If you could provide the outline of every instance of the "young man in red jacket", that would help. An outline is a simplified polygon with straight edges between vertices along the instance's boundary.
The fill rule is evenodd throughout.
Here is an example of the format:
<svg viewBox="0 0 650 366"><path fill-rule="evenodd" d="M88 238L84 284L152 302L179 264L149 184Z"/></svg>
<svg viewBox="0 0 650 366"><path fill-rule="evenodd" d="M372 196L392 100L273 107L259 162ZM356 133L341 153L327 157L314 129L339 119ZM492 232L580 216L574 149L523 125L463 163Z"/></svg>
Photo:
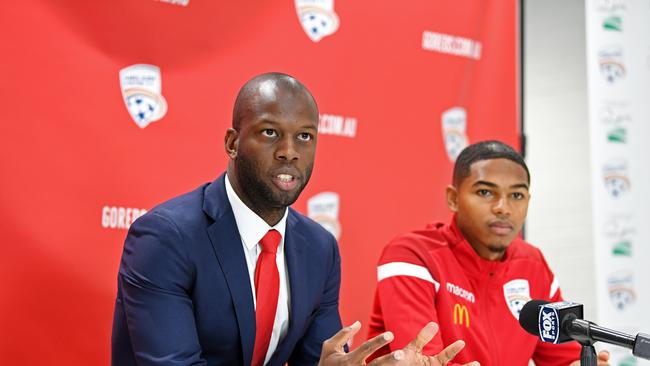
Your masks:
<svg viewBox="0 0 650 366"><path fill-rule="evenodd" d="M574 342L558 345L543 343L523 330L518 323L519 311L529 299L541 299L553 302L562 300L558 283L539 249L526 242L517 236L525 220L529 199L530 174L522 157L509 146L497 141L486 141L469 146L461 152L454 167L453 182L446 190L447 204L454 214L450 224L435 223L393 239L382 252L378 268L378 282L369 333L370 338L390 328L396 339L381 351L398 349L411 339L426 322L436 321L441 329L433 340L425 346L424 354L436 354L456 339L464 339L467 343L465 348L453 361L461 363L476 359L483 366L527 366L532 358L537 366L556 366L579 365L580 346ZM599 365L608 365L608 352L598 354Z"/></svg>

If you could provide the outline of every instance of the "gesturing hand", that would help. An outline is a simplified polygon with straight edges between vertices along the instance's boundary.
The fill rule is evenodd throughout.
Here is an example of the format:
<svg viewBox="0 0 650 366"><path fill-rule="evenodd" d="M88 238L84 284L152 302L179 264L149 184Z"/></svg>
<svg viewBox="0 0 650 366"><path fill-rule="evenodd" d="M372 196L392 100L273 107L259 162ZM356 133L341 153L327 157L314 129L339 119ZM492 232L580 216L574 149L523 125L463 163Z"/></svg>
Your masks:
<svg viewBox="0 0 650 366"><path fill-rule="evenodd" d="M399 357L401 362L395 364L402 365L431 366L441 366L445 365L449 362L462 350L465 345L465 341L458 340L448 346L435 356L427 356L422 353L424 346L430 342L438 331L439 327L436 323L430 322L421 330L414 340L401 350L392 353L403 352L403 357ZM475 361L464 364L464 366L479 366L478 362Z"/></svg>
<svg viewBox="0 0 650 366"><path fill-rule="evenodd" d="M377 350L392 341L394 337L391 332L385 332L365 342L353 351L346 353L343 348L350 338L359 331L361 325L358 321L350 326L344 328L323 344L319 366L339 366L366 365L365 359ZM438 330L438 325L434 323L428 323L420 332L415 339L404 348L378 358L369 363L370 366L394 365L437 366L445 365L453 359L458 352L464 347L465 343L460 340L453 343L437 355L433 356L422 355L422 348L431 340ZM465 366L479 366L478 362L469 362Z"/></svg>
<svg viewBox="0 0 650 366"><path fill-rule="evenodd" d="M345 327L328 340L326 340L323 344L319 366L357 365L366 365L365 359L374 352L394 339L392 332L385 332L367 341L353 351L345 354L344 345L360 330L361 324L357 321L350 326Z"/></svg>

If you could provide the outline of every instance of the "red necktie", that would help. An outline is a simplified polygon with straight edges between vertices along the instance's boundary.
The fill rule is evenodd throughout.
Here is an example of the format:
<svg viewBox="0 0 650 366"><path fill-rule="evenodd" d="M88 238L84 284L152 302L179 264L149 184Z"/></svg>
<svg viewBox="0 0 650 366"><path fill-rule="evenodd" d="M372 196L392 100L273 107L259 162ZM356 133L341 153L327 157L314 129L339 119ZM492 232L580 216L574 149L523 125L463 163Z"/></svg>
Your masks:
<svg viewBox="0 0 650 366"><path fill-rule="evenodd" d="M256 305L256 332L253 356L251 366L259 366L263 365L270 341L273 328L278 300L279 290L279 274L276 263L276 252L281 239L281 235L278 231L271 229L260 241L262 251L259 256L257 261L255 273Z"/></svg>

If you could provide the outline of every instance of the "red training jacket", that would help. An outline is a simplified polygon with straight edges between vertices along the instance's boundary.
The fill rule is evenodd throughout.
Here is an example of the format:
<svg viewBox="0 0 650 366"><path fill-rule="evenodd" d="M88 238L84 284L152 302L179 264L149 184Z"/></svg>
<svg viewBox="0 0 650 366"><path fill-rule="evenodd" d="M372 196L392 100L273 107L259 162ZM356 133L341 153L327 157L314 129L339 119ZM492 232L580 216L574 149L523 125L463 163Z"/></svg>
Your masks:
<svg viewBox="0 0 650 366"><path fill-rule="evenodd" d="M502 261L490 261L480 258L462 235L452 219L452 225L432 224L423 229L397 237L386 246L379 261L378 282L370 324L369 338L388 330L394 333L395 341L372 356L377 357L403 347L412 340L426 323L434 321L440 325L440 331L424 349L425 354L434 355L456 340L463 339L467 345L453 360L460 364L476 360L483 366L527 366L531 358L540 366L566 366L580 358L580 346L575 342L558 345L544 343L521 328L518 322L519 311L530 298L554 302L561 301L560 289L540 250L517 237L508 247Z"/></svg>

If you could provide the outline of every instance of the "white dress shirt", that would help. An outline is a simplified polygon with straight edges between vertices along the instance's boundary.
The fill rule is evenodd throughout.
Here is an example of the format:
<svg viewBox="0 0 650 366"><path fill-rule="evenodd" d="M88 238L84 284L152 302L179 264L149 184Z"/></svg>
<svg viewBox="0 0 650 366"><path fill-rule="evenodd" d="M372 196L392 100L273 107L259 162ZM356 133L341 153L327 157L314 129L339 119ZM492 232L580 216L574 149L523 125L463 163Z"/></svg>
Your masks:
<svg viewBox="0 0 650 366"><path fill-rule="evenodd" d="M284 253L284 243L286 223L288 209L286 209L283 217L275 226L271 227L245 204L238 196L232 187L226 173L225 182L227 196L233 212L242 243L247 264L254 305L256 308L256 297L254 279L257 260L261 250L259 242L270 229L276 229L282 236L276 255L276 262L279 274L279 296L273 328L268 349L265 358L264 364L268 363L279 343L287 333L289 322L289 311L290 301L287 270Z"/></svg>

